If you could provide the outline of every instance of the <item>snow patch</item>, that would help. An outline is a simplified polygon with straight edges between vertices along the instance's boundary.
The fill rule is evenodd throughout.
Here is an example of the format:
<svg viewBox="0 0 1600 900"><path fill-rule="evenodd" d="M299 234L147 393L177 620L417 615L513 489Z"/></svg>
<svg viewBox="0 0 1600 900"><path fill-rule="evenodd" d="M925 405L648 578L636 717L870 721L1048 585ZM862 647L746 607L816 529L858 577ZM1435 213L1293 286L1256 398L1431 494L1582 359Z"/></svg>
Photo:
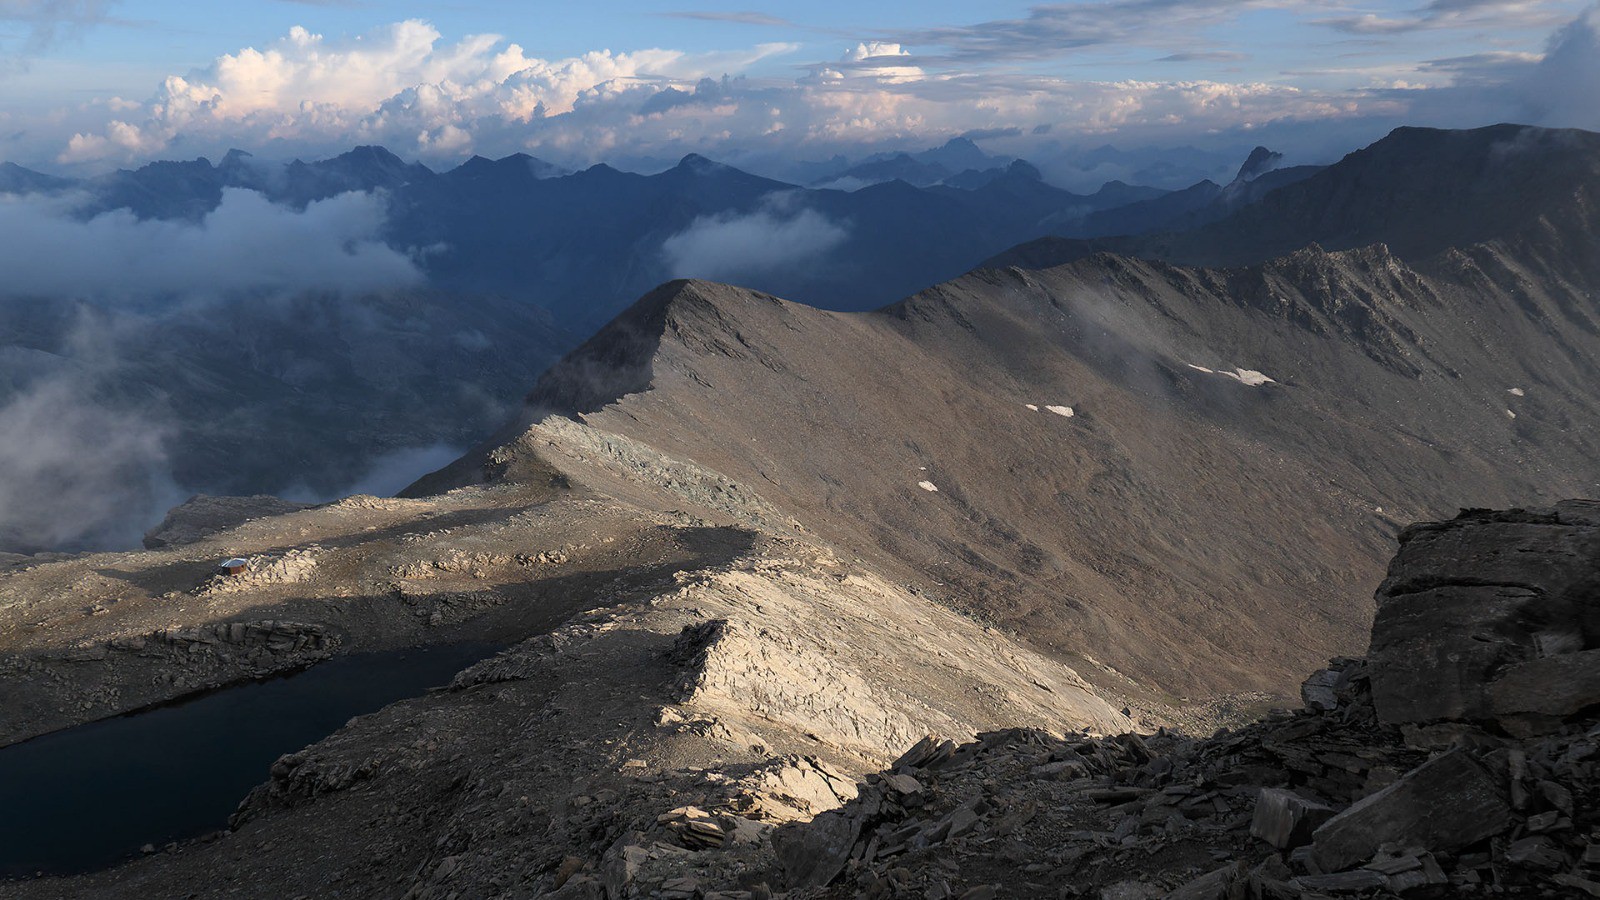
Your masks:
<svg viewBox="0 0 1600 900"><path fill-rule="evenodd" d="M919 487L928 492L938 492L939 488L931 482L925 480L918 483Z"/></svg>
<svg viewBox="0 0 1600 900"><path fill-rule="evenodd" d="M1230 378L1248 386L1257 387L1276 382L1274 379L1257 370L1238 367L1232 370L1216 370L1191 363L1185 363L1189 368L1203 373L1218 375Z"/></svg>
<svg viewBox="0 0 1600 900"><path fill-rule="evenodd" d="M1051 405L1045 407L1046 411L1065 417L1070 418L1075 415L1074 411L1071 407Z"/></svg>
<svg viewBox="0 0 1600 900"><path fill-rule="evenodd" d="M1515 412L1507 408L1505 411L1508 417L1512 419L1518 418Z"/></svg>
<svg viewBox="0 0 1600 900"><path fill-rule="evenodd" d="M1037 405L1033 404L1024 404L1025 408L1031 411L1037 412L1041 408Z"/></svg>
<svg viewBox="0 0 1600 900"><path fill-rule="evenodd" d="M1233 372L1221 373L1234 378L1244 384L1250 386L1261 386L1276 381L1257 370L1238 368Z"/></svg>
<svg viewBox="0 0 1600 900"><path fill-rule="evenodd" d="M1520 388L1509 388L1509 393L1515 396L1520 397L1525 396L1525 391Z"/></svg>

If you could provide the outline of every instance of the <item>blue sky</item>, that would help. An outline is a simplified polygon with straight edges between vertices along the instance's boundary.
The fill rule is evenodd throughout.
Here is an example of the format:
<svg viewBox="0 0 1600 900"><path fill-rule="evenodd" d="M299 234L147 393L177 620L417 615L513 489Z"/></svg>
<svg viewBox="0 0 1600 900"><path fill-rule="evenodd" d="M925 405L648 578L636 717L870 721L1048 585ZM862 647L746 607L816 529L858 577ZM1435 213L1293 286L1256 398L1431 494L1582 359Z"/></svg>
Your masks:
<svg viewBox="0 0 1600 900"><path fill-rule="evenodd" d="M1600 16L1591 0L1431 0L1355 3L1326 0L1106 0L1046 4L949 0L783 4L751 2L430 3L347 0L234 0L225 4L140 0L0 0L0 157L43 167L93 169L238 145L278 156L332 152L357 142L381 141L405 155L435 162L523 150L572 164L612 157L668 157L689 149L727 158L791 155L810 158L934 142L971 130L996 135L997 151L1043 154L1079 144L1241 144L1261 132L1310 154L1339 152L1400 122L1462 126L1508 119L1600 127L1590 56L1600 56Z"/></svg>

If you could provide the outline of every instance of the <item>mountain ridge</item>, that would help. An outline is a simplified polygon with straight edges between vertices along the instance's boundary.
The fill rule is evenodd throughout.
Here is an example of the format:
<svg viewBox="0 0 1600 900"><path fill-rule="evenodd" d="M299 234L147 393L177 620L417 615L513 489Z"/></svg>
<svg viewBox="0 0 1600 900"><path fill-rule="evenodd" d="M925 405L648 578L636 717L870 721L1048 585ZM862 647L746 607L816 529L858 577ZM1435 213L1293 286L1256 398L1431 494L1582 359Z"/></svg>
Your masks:
<svg viewBox="0 0 1600 900"><path fill-rule="evenodd" d="M1492 505L1521 491L1577 491L1599 434L1567 427L1599 413L1583 387L1600 354L1592 340L1551 345L1543 324L1563 312L1558 299L1521 300L1493 285L1473 288L1413 270L1380 246L1332 254L1313 247L1257 268L1212 271L1102 255L1039 272L983 270L871 313L826 312L725 285L678 281L652 293L544 376L517 424L479 452L537 459L542 429L569 417L746 484L807 528L905 577L932 572L951 586L950 602L1018 629L1055 654L1091 643L1114 670L1140 670L1167 691L1201 690L1229 681L1267 689L1305 653L1332 655L1362 612L1323 605L1375 574L1387 522L1431 513L1471 496L1473 505ZM1128 504L1162 511L1113 548L1094 537L1123 519ZM1271 572L1296 597L1294 619L1283 618L1284 598L1251 572ZM1497 323L1497 334L1462 325L1453 310L1471 307ZM1440 394L1430 410L1388 411L1423 388ZM1188 643L1150 652L1148 634L1179 627ZM1224 592L1250 624L1212 618ZM1308 580L1300 547L1319 546L1318 575ZM1223 523L1227 539L1196 542L1207 521ZM482 462L456 467L457 484L479 481Z"/></svg>
<svg viewBox="0 0 1600 900"><path fill-rule="evenodd" d="M1314 243L1338 251L1381 241L1407 261L1417 261L1444 251L1533 232L1552 214L1562 217L1562 226L1595 230L1595 198L1600 190L1600 135L1572 129L1546 129L1505 124L1464 131L1404 127L1303 180L1274 190L1230 216L1186 232L1079 240L1048 237L1022 245L987 261L984 265L1050 266L1102 250L1196 265L1233 266L1258 263Z"/></svg>

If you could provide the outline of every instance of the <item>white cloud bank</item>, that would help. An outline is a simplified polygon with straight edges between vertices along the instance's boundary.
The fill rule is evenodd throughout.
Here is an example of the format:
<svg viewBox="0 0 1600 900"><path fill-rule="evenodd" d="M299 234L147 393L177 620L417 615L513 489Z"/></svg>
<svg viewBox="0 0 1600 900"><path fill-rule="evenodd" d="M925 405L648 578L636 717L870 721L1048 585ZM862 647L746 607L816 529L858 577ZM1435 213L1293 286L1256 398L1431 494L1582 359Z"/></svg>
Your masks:
<svg viewBox="0 0 1600 900"><path fill-rule="evenodd" d="M8 144L0 135L0 158L41 161L41 138L54 141L43 161L92 169L164 156L216 153L237 145L271 156L331 155L359 143L380 143L405 156L437 163L457 161L470 152L493 156L525 150L569 166L628 157L673 157L697 151L733 161L752 155L830 155L871 146L982 131L1028 134L1055 122L1086 136L1145 129L1169 134L1176 124L1194 132L1249 128L1274 121L1322 119L1368 112L1346 98L1278 84L1211 81L1075 81L1051 75L964 67L927 69L905 45L867 40L844 50L834 61L807 64L796 78L738 78L759 62L794 52L795 44L762 44L741 51L695 54L657 48L628 53L596 52L559 60L538 59L497 35L474 35L452 43L424 21L391 24L353 40L335 40L298 28L271 44L222 56L206 68L166 79L152 99L136 104L116 99L62 115L71 131L63 135L40 123Z"/></svg>
<svg viewBox="0 0 1600 900"><path fill-rule="evenodd" d="M663 252L673 277L699 278L708 280L733 281L786 272L820 259L847 239L848 228L811 209L788 210L781 196L770 201L764 208L748 214L729 213L697 218L689 227L663 241Z"/></svg>
<svg viewBox="0 0 1600 900"><path fill-rule="evenodd" d="M311 203L302 212L274 204L253 191L226 189L219 207L197 223L175 220L140 220L124 208L83 221L71 215L71 198L0 195L0 271L6 272L0 291L11 296L98 298L207 297L252 292L282 293L309 290L358 294L421 284L422 274L409 258L383 244L379 237L386 217L382 196L350 193Z"/></svg>
<svg viewBox="0 0 1600 900"><path fill-rule="evenodd" d="M1523 101L1533 120L1540 123L1600 130L1600 6L1597 6L1556 32L1545 56L1518 85Z"/></svg>
<svg viewBox="0 0 1600 900"><path fill-rule="evenodd" d="M1091 4L1034 6L1024 18L875 36L838 45L832 59L792 63L788 77L773 61L796 54L801 45L774 42L725 52L693 53L657 48L543 60L498 34L448 40L430 23L408 19L355 38L332 38L298 27L271 43L223 55L204 68L166 78L148 101L112 99L28 123L13 117L0 134L0 158L90 170L154 158L217 153L238 145L270 157L329 156L360 143L375 143L431 164L451 164L474 152L489 156L525 151L569 167L601 161L666 160L694 151L740 165L923 144L970 132L995 134L998 152L1039 157L1071 145L1181 143L1232 134L1234 143L1277 140L1290 149L1345 150L1400 123L1460 126L1538 115L1545 125L1583 125L1594 119L1593 10L1567 25L1543 55L1535 41L1577 6L1509 0L1435 0L1406 15L1391 12L1369 21L1330 0L1101 0ZM1346 60L1308 43L1305 72L1279 72L1250 64L1251 48L1231 36L1241 16L1271 11L1317 33L1360 32L1369 46L1360 60ZM1093 70L1141 75L1092 81L1075 76L1084 53L1115 61ZM1484 51L1433 60L1421 33ZM1168 77L1174 62L1138 64L1139 60L1183 60L1185 78Z"/></svg>
<svg viewBox="0 0 1600 900"><path fill-rule="evenodd" d="M160 412L147 408L134 409L94 399L90 375L71 370L45 377L0 404L0 549L99 549L137 546L140 535L183 497L169 475L166 443L172 430Z"/></svg>

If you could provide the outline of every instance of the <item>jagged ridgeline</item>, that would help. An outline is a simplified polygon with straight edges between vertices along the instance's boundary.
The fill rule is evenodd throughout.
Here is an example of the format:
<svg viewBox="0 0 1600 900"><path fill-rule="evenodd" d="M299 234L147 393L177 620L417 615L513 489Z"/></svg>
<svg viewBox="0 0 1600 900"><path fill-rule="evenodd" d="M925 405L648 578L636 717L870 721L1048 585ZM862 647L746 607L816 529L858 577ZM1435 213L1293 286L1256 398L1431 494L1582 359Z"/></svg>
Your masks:
<svg viewBox="0 0 1600 900"><path fill-rule="evenodd" d="M1376 156L1386 170L1461 170L1466 198L1433 213L1438 225L1487 241L1454 248L1426 245L1402 258L1381 244L1331 252L1312 246L1257 265L1208 270L1100 253L1045 268L984 268L872 314L825 312L730 286L682 281L653 292L546 374L527 400L528 416L491 442L497 467L541 454L518 430L571 417L735 480L821 535L934 592L1064 658L1131 675L1140 689L1168 698L1209 691L1280 689L1315 660L1357 648L1371 609L1349 600L1370 590L1398 525L1468 506L1500 506L1586 494L1596 482L1600 313L1592 299L1599 273L1576 247L1595 246L1597 149L1593 135L1500 128L1463 133L1404 130L1294 187L1299 218L1381 236L1386 202L1417 220L1443 177L1355 189ZM485 457L478 452L420 488L475 481ZM1255 207L1215 227L1230 236L1267 214ZM1428 229L1399 216L1396 227Z"/></svg>
<svg viewBox="0 0 1600 900"><path fill-rule="evenodd" d="M224 830L109 871L0 886L12 897L225 895L232 885L295 894L612 897L903 896L1306 897L1363 891L1421 897L1587 891L1592 700L1595 511L1581 497L1600 484L1595 379L1599 354L1595 136L1506 127L1454 133L1409 130L1191 230L1106 247L1047 241L874 312L834 312L707 280L656 287L538 379L518 416L479 447L392 499L359 496L310 509L204 498L174 512L143 552L17 561L0 572L0 742L7 743L333 656L473 640L506 646L439 690L360 717L311 747L290 747ZM1336 658L1306 689L1312 712L1279 713L1210 740L1202 735L1299 701L1302 678ZM1465 517L1437 527L1462 507L1549 509ZM1228 255L1264 240L1258 259Z"/></svg>
<svg viewBox="0 0 1600 900"><path fill-rule="evenodd" d="M989 255L1043 234L1096 235L1214 217L1309 170L1245 171L1226 189L1206 181L1166 205L1140 206L1169 193L1114 182L1089 195L1054 188L1026 162L989 156L969 141L957 140L938 150L832 176L811 188L764 178L693 155L658 173L643 176L602 165L571 173L523 154L436 171L368 145L326 160L271 163L234 150L219 160L162 161L82 180L57 178L0 163L0 193L19 195L6 207L24 247L0 288L0 432L30 439L0 443L0 552L125 548L184 495L273 493L323 499L361 490L388 494L482 436L544 369L654 286L684 273L733 281L828 309L871 309L963 272ZM1093 217L1127 208L1113 221Z"/></svg>

